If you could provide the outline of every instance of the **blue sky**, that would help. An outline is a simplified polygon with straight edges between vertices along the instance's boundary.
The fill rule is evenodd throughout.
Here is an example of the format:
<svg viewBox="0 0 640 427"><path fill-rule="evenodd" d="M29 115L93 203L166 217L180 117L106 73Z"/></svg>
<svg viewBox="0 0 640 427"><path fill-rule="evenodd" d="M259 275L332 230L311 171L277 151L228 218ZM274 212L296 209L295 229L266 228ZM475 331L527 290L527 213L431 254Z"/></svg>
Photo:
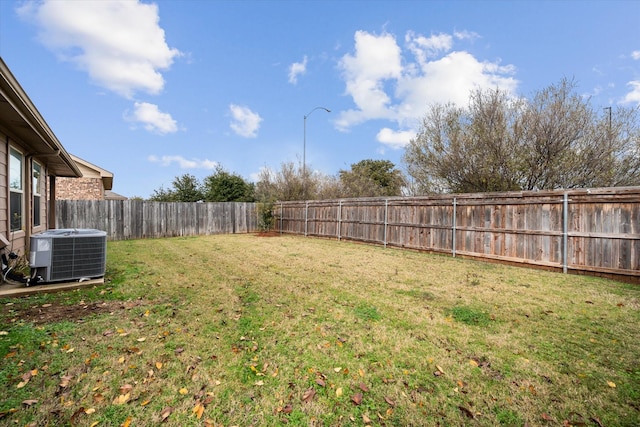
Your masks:
<svg viewBox="0 0 640 427"><path fill-rule="evenodd" d="M173 178L188 173L200 179L212 174L217 164L253 182L261 168L279 169L282 162L301 163L305 151L308 168L331 176L363 159L386 159L400 167L404 147L417 132L420 120L431 103L452 102L466 106L470 89L499 87L525 97L564 78L575 79L580 93L589 98L595 108L640 106L640 1L313 1L220 1L216 0L120 1L0 1L0 53L67 151L114 173L114 191L129 197L148 197L159 187L170 188ZM302 150L306 115L306 150Z"/></svg>

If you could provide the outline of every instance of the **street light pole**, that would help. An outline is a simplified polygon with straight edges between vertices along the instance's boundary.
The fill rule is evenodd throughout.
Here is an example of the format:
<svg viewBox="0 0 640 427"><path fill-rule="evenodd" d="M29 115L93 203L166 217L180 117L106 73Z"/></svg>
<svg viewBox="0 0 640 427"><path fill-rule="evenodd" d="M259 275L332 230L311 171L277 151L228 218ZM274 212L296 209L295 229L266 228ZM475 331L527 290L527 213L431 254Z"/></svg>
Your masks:
<svg viewBox="0 0 640 427"><path fill-rule="evenodd" d="M304 122L303 145L303 197L306 201L306 183L307 179L306 174L306 123L307 117L311 115L315 110L321 109L329 113L332 111L327 108L318 106L312 109L308 114L304 115Z"/></svg>

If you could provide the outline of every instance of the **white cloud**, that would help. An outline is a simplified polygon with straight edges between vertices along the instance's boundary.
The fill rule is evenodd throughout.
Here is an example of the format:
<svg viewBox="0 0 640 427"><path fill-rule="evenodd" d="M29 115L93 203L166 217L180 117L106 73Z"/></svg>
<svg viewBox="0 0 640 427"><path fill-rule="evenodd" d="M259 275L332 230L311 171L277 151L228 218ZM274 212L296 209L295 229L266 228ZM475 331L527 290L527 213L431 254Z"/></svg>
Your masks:
<svg viewBox="0 0 640 427"><path fill-rule="evenodd" d="M292 84L297 84L297 80L299 75L303 75L306 73L306 69L308 60L307 56L305 55L302 62L297 62L292 64L289 68L289 76L288 81Z"/></svg>
<svg viewBox="0 0 640 427"><path fill-rule="evenodd" d="M232 119L230 126L235 133L241 136L249 138L256 138L262 119L259 114L253 112L248 107L231 104L229 107L231 113Z"/></svg>
<svg viewBox="0 0 640 427"><path fill-rule="evenodd" d="M626 95L622 101L623 104L635 104L640 105L640 80L635 81L631 81L626 84L631 87L631 91L628 93Z"/></svg>
<svg viewBox="0 0 640 427"><path fill-rule="evenodd" d="M178 130L176 121L172 118L170 114L161 112L157 105L144 102L134 102L134 113L125 116L129 121L142 123L146 130L163 135L169 133L173 133Z"/></svg>
<svg viewBox="0 0 640 427"><path fill-rule="evenodd" d="M18 12L22 18L35 24L39 30L39 38L42 43L57 54L60 59L75 63L78 67L87 72L96 84L130 99L136 91L142 91L152 94L160 93L164 86L164 79L160 71L168 69L175 58L181 54L178 50L167 45L164 31L159 25L158 5L135 1L120 0L106 1L63 1L46 0L35 2L29 2L19 8Z"/></svg>
<svg viewBox="0 0 640 427"><path fill-rule="evenodd" d="M148 156L148 161L152 163L158 163L162 166L169 166L175 163L182 169L203 169L212 170L216 168L219 164L218 162L207 160L209 159L186 159L181 156L167 156L167 155L159 157L154 155Z"/></svg>
<svg viewBox="0 0 640 427"><path fill-rule="evenodd" d="M346 94L352 97L355 108L341 112L335 122L337 129L344 130L365 121L379 119L395 122L400 130L394 130L387 127L378 132L378 141L392 148L402 148L408 141L406 132L416 135L412 129L422 117L430 104L450 102L461 105L467 105L471 90L498 87L509 92L515 92L518 83L514 76L516 69L511 65L502 65L500 61L481 61L468 52L455 48L456 42L474 40L480 36L473 32L457 31L452 34L438 34L427 37L410 31L404 37L404 49L399 46L395 36L387 33L377 35L358 30L354 37L355 43L354 52L343 56L339 63L343 76Z"/></svg>
<svg viewBox="0 0 640 427"><path fill-rule="evenodd" d="M405 147L409 144L410 140L416 137L416 131L396 131L386 127L380 130L376 136L376 139L381 143L391 148L396 149L400 149Z"/></svg>
<svg viewBox="0 0 640 427"><path fill-rule="evenodd" d="M636 60L640 60L640 50L636 50L637 51L633 51L631 54L632 59Z"/></svg>
<svg viewBox="0 0 640 427"><path fill-rule="evenodd" d="M426 62L427 58L436 57L443 52L447 52L450 51L453 45L453 36L446 34L433 35L429 37L425 37L421 35L417 35L412 32L408 32L405 38L408 48L416 57L419 63L422 64Z"/></svg>
<svg viewBox="0 0 640 427"><path fill-rule="evenodd" d="M475 40L480 37L480 35L476 33L471 31L464 30L462 31L455 31L454 33L454 37L460 40Z"/></svg>
<svg viewBox="0 0 640 427"><path fill-rule="evenodd" d="M390 117L389 106L391 99L385 90L384 84L386 80L400 79L402 72L401 51L393 35L386 33L378 36L362 31L356 31L355 36L355 55L347 54L341 59L339 66L343 69L343 75L346 85L346 91L353 99L358 109L346 111L341 114L336 123L339 128L346 129L351 126L370 119Z"/></svg>

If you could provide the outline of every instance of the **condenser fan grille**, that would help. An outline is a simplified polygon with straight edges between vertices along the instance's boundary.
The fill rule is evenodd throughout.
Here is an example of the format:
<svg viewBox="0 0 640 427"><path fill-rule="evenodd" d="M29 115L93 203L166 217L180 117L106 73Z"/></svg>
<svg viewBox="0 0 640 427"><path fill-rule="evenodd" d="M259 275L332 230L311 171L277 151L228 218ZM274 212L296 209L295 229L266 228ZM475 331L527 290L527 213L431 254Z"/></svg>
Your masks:
<svg viewBox="0 0 640 427"><path fill-rule="evenodd" d="M66 281L97 278L104 276L106 267L106 232L98 230L86 229L56 229L47 231L31 236L30 245L30 266L32 279L45 282Z"/></svg>
<svg viewBox="0 0 640 427"><path fill-rule="evenodd" d="M104 268L105 254L104 249L105 239L101 237L82 237L76 238L52 239L52 249L51 280L59 280L71 278L94 277L104 275Z"/></svg>

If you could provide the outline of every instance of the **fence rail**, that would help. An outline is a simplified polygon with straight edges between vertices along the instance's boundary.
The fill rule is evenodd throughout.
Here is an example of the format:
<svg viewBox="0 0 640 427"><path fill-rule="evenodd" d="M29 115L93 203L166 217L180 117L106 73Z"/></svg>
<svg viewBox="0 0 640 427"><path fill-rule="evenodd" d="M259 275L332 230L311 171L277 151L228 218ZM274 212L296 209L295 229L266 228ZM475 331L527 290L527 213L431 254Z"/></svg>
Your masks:
<svg viewBox="0 0 640 427"><path fill-rule="evenodd" d="M284 202L276 204L277 226L280 232L357 241L390 246L497 260L549 268L606 275L624 276L640 282L640 187L581 190L443 195L430 197L354 199L296 202Z"/></svg>
<svg viewBox="0 0 640 427"><path fill-rule="evenodd" d="M118 240L218 234L245 233L258 231L258 222L256 204L235 202L225 203L178 203L131 200L88 201L83 200L56 200L56 228L90 228L106 231L108 240Z"/></svg>

